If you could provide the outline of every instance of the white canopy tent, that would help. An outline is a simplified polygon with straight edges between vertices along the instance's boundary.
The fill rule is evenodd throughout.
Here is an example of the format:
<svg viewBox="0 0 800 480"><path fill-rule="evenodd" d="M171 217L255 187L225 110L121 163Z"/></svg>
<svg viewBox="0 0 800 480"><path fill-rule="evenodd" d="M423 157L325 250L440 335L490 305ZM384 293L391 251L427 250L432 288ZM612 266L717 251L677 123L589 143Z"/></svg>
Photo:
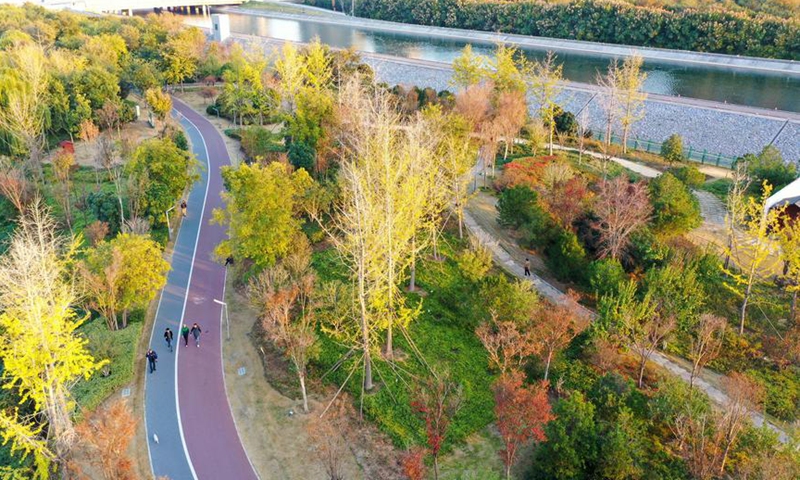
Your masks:
<svg viewBox="0 0 800 480"><path fill-rule="evenodd" d="M800 203L800 177L788 185L775 193L770 197L767 200L765 207L765 212L775 207L792 204Z"/></svg>

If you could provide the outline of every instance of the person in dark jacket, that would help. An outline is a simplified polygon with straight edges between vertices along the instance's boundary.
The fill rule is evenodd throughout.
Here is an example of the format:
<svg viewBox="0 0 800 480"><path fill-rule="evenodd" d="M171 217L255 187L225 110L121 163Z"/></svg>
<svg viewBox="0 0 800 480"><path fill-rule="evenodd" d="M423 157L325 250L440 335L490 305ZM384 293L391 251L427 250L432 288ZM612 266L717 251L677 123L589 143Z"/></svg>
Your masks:
<svg viewBox="0 0 800 480"><path fill-rule="evenodd" d="M194 323L190 331L195 341L197 347L199 348L200 344L200 336L202 332L201 329L197 323Z"/></svg>
<svg viewBox="0 0 800 480"><path fill-rule="evenodd" d="M181 330L181 336L183 337L185 344L185 346L188 346L188 340L190 331L189 327L185 324L184 324Z"/></svg>
<svg viewBox="0 0 800 480"><path fill-rule="evenodd" d="M149 367L149 371L151 374L156 371L156 367L157 355L155 351L153 349L149 349L146 354L146 357L148 361Z"/></svg>
<svg viewBox="0 0 800 480"><path fill-rule="evenodd" d="M172 352L173 351L172 346L172 342L174 337L173 333L170 328L167 327L164 333L164 338L170 352Z"/></svg>
<svg viewBox="0 0 800 480"><path fill-rule="evenodd" d="M187 216L187 208L188 206L186 201L184 200L181 201L180 207L182 214L183 218Z"/></svg>

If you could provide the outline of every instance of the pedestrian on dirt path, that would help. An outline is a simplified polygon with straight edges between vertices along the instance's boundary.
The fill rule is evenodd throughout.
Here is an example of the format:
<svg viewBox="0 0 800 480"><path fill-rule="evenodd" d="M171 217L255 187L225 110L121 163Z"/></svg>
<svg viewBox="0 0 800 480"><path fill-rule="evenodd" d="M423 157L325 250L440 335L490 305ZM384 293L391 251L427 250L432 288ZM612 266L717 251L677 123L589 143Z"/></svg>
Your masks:
<svg viewBox="0 0 800 480"><path fill-rule="evenodd" d="M170 328L167 327L164 333L164 338L168 347L169 351L172 352L173 350L172 346L172 342L174 337L173 333Z"/></svg>
<svg viewBox="0 0 800 480"><path fill-rule="evenodd" d="M146 357L148 361L149 367L149 373L152 373L151 374L156 371L156 364L157 358L158 358L156 353L153 349L149 349L146 354Z"/></svg>
<svg viewBox="0 0 800 480"><path fill-rule="evenodd" d="M197 347L199 348L200 346L200 336L202 332L201 329L197 323L194 323L190 331L195 341Z"/></svg>
<svg viewBox="0 0 800 480"><path fill-rule="evenodd" d="M183 338L186 346L188 347L188 339L190 331L189 327L185 324L184 324L181 330L181 335Z"/></svg>
<svg viewBox="0 0 800 480"><path fill-rule="evenodd" d="M182 200L180 206L183 218L187 216L187 204L186 200Z"/></svg>
<svg viewBox="0 0 800 480"><path fill-rule="evenodd" d="M524 264L524 276L529 277L527 276L531 276L530 266L530 262L528 258L526 258Z"/></svg>

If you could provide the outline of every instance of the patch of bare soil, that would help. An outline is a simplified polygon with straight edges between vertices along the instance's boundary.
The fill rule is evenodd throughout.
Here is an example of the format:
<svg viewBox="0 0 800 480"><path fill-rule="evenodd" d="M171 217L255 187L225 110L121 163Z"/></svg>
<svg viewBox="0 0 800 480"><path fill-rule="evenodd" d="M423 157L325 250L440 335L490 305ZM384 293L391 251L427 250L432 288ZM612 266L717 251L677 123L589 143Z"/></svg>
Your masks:
<svg viewBox="0 0 800 480"><path fill-rule="evenodd" d="M123 126L120 133L123 137L130 138L136 146L145 140L158 136L159 130L150 126L147 121L147 116L145 103L139 97L131 96L131 99L139 104L141 109L140 118ZM81 141L77 136L73 142L75 163L80 166L99 168L97 147L93 144ZM55 148L48 153L42 161L46 163L50 162L59 149Z"/></svg>
<svg viewBox="0 0 800 480"><path fill-rule="evenodd" d="M309 442L308 423L324 410L333 392L318 385L311 385L309 401L311 412L307 414L302 413L302 402L297 382L279 351L263 344L262 334L258 325L256 312L252 309L244 296L235 290L231 279L226 294L231 322L231 339L223 343L224 370L229 401L240 436L250 459L262 479L328 479L321 463L317 459ZM389 479L401 478L397 462L398 454L387 438L369 423L360 421L351 413L345 438L349 451L343 461L344 478ZM243 366L246 373L240 376L237 372Z"/></svg>

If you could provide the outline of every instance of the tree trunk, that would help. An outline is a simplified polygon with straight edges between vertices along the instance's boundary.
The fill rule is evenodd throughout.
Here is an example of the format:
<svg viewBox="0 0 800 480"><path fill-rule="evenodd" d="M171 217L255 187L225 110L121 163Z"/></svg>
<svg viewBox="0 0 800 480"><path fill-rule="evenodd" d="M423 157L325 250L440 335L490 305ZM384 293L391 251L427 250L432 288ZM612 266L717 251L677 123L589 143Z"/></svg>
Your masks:
<svg viewBox="0 0 800 480"><path fill-rule="evenodd" d="M629 133L629 128L631 128L627 125L623 127L623 137L622 142L623 150L623 154L627 154L627 141Z"/></svg>
<svg viewBox="0 0 800 480"><path fill-rule="evenodd" d="M637 384L640 389L643 387L643 375L646 367L647 357L646 355L642 354L640 363L639 367L638 384Z"/></svg>
<svg viewBox="0 0 800 480"><path fill-rule="evenodd" d="M123 309L122 316L122 328L126 328L127 327L128 311L127 309Z"/></svg>
<svg viewBox="0 0 800 480"><path fill-rule="evenodd" d="M511 480L511 463L509 462L505 467L505 476L506 480Z"/></svg>
<svg viewBox="0 0 800 480"><path fill-rule="evenodd" d="M789 318L792 323L796 322L797 306L798 291L799 290L795 289L792 294L790 308L790 314Z"/></svg>
<svg viewBox="0 0 800 480"><path fill-rule="evenodd" d="M438 455L434 455L433 457L434 475L434 480L439 480L439 476Z"/></svg>
<svg viewBox="0 0 800 480"><path fill-rule="evenodd" d="M410 270L410 274L409 285L408 290L412 292L416 290L416 285L415 281L416 277L416 253L414 253L415 247L415 241L416 237L414 236L412 239L412 254Z"/></svg>
<svg viewBox="0 0 800 480"><path fill-rule="evenodd" d="M365 364L363 386L366 391L370 391L373 387L370 350L369 337L369 331L367 323L366 295L364 283L364 274L362 265L359 274L359 301L361 312L361 319L362 347L364 351L364 362Z"/></svg>
<svg viewBox="0 0 800 480"><path fill-rule="evenodd" d="M305 383L305 379L303 374L298 374L299 379L300 383L303 400L303 409L305 413L309 413L308 405L308 401L306 388Z"/></svg>
<svg viewBox="0 0 800 480"><path fill-rule="evenodd" d="M731 258L731 253L733 246L733 232L729 232L728 236L727 249L726 255L724 263L724 269L729 269Z"/></svg>
<svg viewBox="0 0 800 480"><path fill-rule="evenodd" d="M695 361L694 363L693 361L693 367L690 373L690 390L694 389L693 388L694 379L696 378L699 368L699 361Z"/></svg>
<svg viewBox="0 0 800 480"><path fill-rule="evenodd" d="M726 445L724 450L720 467L720 472L719 470L720 475L724 475L725 467L731 446L732 442L730 441L726 441Z"/></svg>
<svg viewBox="0 0 800 480"><path fill-rule="evenodd" d="M549 129L549 155L552 156L553 154L553 132L554 128L552 124L552 118L551 120L551 125Z"/></svg>
<svg viewBox="0 0 800 480"><path fill-rule="evenodd" d="M553 354L552 350L548 352L548 354L546 363L546 367L544 375L544 380L547 380L549 375L549 370L552 358L552 354Z"/></svg>
<svg viewBox="0 0 800 480"><path fill-rule="evenodd" d="M744 331L746 312L750 296L751 296L752 283L748 284L748 285L744 295L743 301L740 310L740 323L739 334L743 335Z"/></svg>

